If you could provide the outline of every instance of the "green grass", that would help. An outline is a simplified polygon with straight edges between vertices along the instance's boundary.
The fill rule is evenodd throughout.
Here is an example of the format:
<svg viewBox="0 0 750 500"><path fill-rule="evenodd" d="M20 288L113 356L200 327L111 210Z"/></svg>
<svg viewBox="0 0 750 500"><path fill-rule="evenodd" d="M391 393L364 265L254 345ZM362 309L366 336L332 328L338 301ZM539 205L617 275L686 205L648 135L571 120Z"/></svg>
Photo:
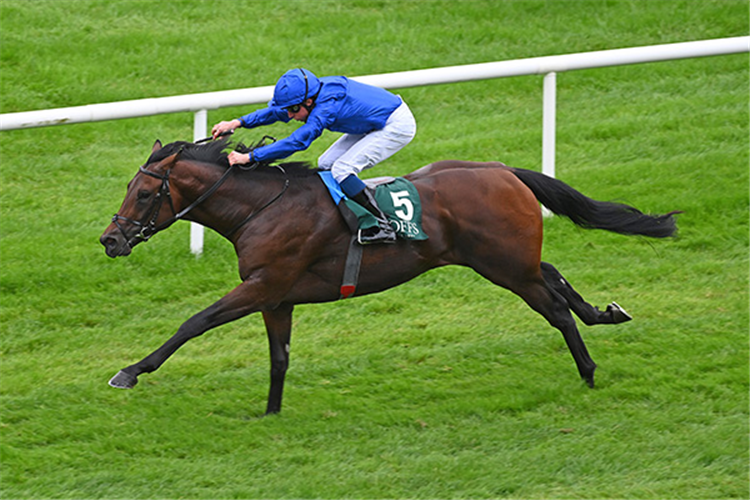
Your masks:
<svg viewBox="0 0 750 500"><path fill-rule="evenodd" d="M543 259L555 264L589 302L602 306L615 299L636 317L622 326L579 327L599 368L594 391L581 384L562 337L518 298L462 268L438 269L380 295L296 308L291 361L282 414L263 419L269 372L265 334L259 314L225 325L191 342L132 391L116 391L105 384L113 374L157 348L182 322L232 289L239 282L232 246L209 232L201 259L188 254L188 224L176 224L125 259L109 260L97 240L156 138L169 142L193 137L190 113L1 133L0 138L0 498L560 498L717 499L748 498L748 326L749 219L748 58L745 54L558 74L557 176L591 197L622 200L650 212L681 210L678 239L653 241L579 229L563 219L547 220ZM318 74L359 75L586 51L747 35L748 3L743 1L319 1L265 2L0 0L0 113L268 85L289 68L303 65ZM499 160L518 167L537 168L541 162L541 75L400 90L417 117L419 132L413 143L371 175L401 175L438 159ZM299 158L314 160L337 135L327 133ZM252 107L209 111L210 124L248 112ZM261 132L284 136L291 128L279 125ZM244 131L239 139L256 140L256 132Z"/></svg>

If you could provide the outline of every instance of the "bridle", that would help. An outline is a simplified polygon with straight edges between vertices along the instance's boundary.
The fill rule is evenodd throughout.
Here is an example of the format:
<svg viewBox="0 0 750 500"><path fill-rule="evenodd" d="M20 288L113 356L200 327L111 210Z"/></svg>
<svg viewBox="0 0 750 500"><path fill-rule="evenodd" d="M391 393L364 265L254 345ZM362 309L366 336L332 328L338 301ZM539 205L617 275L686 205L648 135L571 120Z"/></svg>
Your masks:
<svg viewBox="0 0 750 500"><path fill-rule="evenodd" d="M140 166L138 172L161 180L161 185L143 221L139 221L117 214L112 217L112 222L118 228L130 247L142 241L146 241L168 224L177 220L177 215L170 192L169 183L169 176L171 169L164 175L149 171L144 166ZM156 222L158 219L162 204L162 197L166 197L173 215L170 220L157 226ZM130 223L141 230L130 239L120 222Z"/></svg>
<svg viewBox="0 0 750 500"><path fill-rule="evenodd" d="M171 167L164 175L147 170L145 166L139 166L139 173L161 180L161 185L150 207L142 221L139 221L117 214L112 217L112 222L118 228L130 247L138 243L147 241L157 233L177 221L182 219L196 207L216 192L227 179L235 169L235 165L230 165L221 177L205 192L187 207L179 212L176 212L170 190L169 178L171 171ZM285 182L281 191L259 209L252 213L228 232L225 237L230 237L239 229L284 195L289 185L289 179L284 169L278 165L272 165L284 174ZM167 198L173 216L160 224L157 223L162 204L162 198ZM129 238L121 222L133 225L140 229L137 234ZM260 163L255 163L248 167L238 166L242 170L253 170L258 167ZM177 154L175 162L181 153L181 149Z"/></svg>

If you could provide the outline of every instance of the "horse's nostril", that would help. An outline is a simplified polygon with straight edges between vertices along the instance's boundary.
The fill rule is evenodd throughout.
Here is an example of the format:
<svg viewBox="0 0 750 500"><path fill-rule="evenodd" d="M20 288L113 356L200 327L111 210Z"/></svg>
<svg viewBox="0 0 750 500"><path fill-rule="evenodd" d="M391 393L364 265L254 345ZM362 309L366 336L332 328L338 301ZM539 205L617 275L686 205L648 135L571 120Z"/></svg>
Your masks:
<svg viewBox="0 0 750 500"><path fill-rule="evenodd" d="M131 247L124 238L116 233L105 232L99 239L100 243L105 247L106 254L110 257L126 256L131 253Z"/></svg>
<svg viewBox="0 0 750 500"><path fill-rule="evenodd" d="M108 248L114 245L115 241L113 237L108 235L102 235L100 238L100 243L106 247Z"/></svg>

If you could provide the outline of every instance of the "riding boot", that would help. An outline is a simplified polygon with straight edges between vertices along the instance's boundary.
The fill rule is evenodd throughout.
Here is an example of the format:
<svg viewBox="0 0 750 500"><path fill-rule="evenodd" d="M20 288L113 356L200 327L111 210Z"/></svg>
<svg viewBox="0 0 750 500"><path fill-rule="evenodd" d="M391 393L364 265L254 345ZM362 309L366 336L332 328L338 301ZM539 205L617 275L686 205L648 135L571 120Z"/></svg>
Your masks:
<svg viewBox="0 0 750 500"><path fill-rule="evenodd" d="M397 239L395 231L388 221L387 217L379 208L372 193L369 188L366 188L359 193L351 198L357 203L370 212L377 220L378 226L362 230L359 229L358 240L361 245L380 243L394 243Z"/></svg>

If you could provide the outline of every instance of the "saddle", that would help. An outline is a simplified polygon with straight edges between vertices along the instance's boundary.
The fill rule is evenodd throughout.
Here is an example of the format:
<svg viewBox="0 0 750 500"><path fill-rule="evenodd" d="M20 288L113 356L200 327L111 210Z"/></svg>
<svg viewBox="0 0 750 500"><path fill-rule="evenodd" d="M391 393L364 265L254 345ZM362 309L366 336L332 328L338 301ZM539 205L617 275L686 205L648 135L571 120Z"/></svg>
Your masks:
<svg viewBox="0 0 750 500"><path fill-rule="evenodd" d="M410 240L425 240L429 237L422 231L421 214L421 204L417 190L411 182L401 177L379 177L362 181L372 190L379 207L387 217L389 222L394 228L399 238ZM377 226L377 220L371 213L349 198L344 194L339 185L333 178L330 171L320 171L318 173L353 233L359 230ZM356 225L353 219L351 213L356 219Z"/></svg>

